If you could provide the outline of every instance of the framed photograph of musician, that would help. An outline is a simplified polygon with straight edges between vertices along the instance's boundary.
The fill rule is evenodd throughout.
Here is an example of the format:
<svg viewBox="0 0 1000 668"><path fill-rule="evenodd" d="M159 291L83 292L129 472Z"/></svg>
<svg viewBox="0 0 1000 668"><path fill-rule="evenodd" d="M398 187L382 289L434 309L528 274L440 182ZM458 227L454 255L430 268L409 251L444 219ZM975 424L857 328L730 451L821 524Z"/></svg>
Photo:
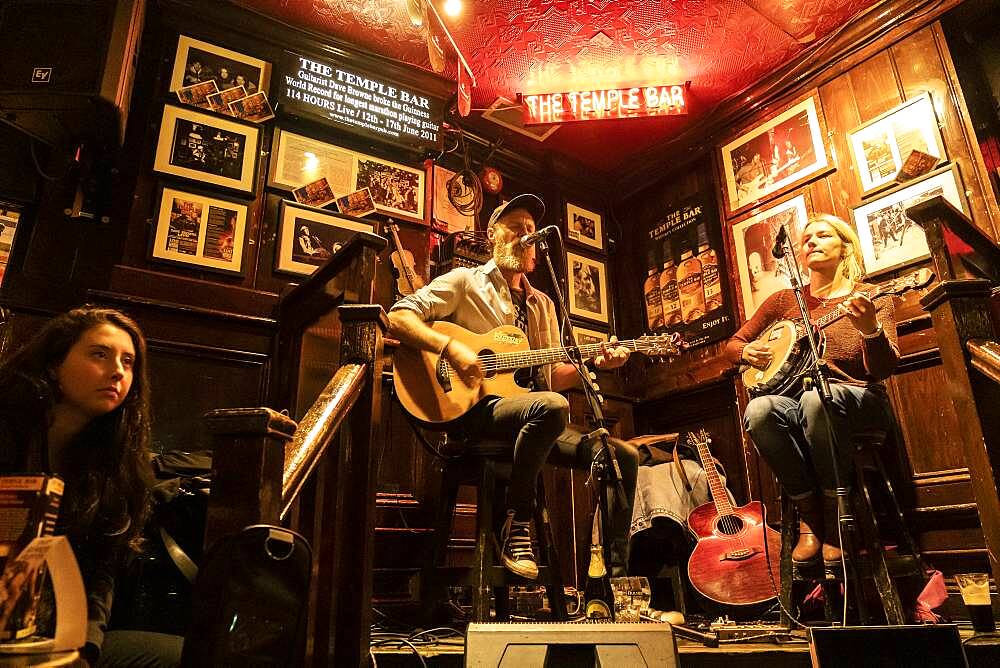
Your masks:
<svg viewBox="0 0 1000 668"><path fill-rule="evenodd" d="M912 150L919 151L943 160L946 156L930 93L923 93L860 126L847 134L847 140L856 167L862 196L866 196L895 182L895 177Z"/></svg>
<svg viewBox="0 0 1000 668"><path fill-rule="evenodd" d="M806 193L801 193L752 214L733 225L734 246L737 263L743 314L745 320L751 318L763 301L773 293L791 286L785 263L773 257L772 249L781 225L786 225L796 250L811 207Z"/></svg>
<svg viewBox="0 0 1000 668"><path fill-rule="evenodd" d="M160 173L235 190L252 196L254 189L260 130L256 126L208 112L167 104L163 110L153 169Z"/></svg>
<svg viewBox="0 0 1000 668"><path fill-rule="evenodd" d="M566 202L566 226L568 239L582 245L601 251L605 250L603 226L603 219L601 215L571 203Z"/></svg>
<svg viewBox="0 0 1000 668"><path fill-rule="evenodd" d="M248 206L245 202L202 192L184 190L164 185L160 189L155 215L150 254L152 259L208 270L233 274L243 274L243 257L247 225Z"/></svg>
<svg viewBox="0 0 1000 668"><path fill-rule="evenodd" d="M370 222L283 200L280 206L278 217L278 240L275 267L275 271L304 276L310 275L336 252L358 231L373 233L374 229Z"/></svg>
<svg viewBox="0 0 1000 668"><path fill-rule="evenodd" d="M176 91L183 87L214 80L220 92L239 86L245 87L245 96L268 90L271 66L269 62L184 35L179 35L170 82L170 91Z"/></svg>
<svg viewBox="0 0 1000 668"><path fill-rule="evenodd" d="M860 243L864 264L868 277L873 277L913 264L929 257L929 251L923 229L905 215L905 210L920 201L940 194L957 208L967 213L968 207L963 194L963 188L957 164L952 164L940 168L914 183L908 183L888 191L880 197L853 209L853 216Z"/></svg>
<svg viewBox="0 0 1000 668"><path fill-rule="evenodd" d="M719 159L727 217L733 216L796 187L810 179L832 170L832 162L823 139L826 131L818 95L813 91L808 97L794 104L765 122L743 133L721 147Z"/></svg>
<svg viewBox="0 0 1000 668"><path fill-rule="evenodd" d="M610 323L610 304L606 263L602 260L595 259L567 251L566 255L567 279L567 289L570 315L588 320L606 324Z"/></svg>
<svg viewBox="0 0 1000 668"><path fill-rule="evenodd" d="M592 329L575 324L572 324L572 330L579 346L601 343L609 341L609 333Z"/></svg>

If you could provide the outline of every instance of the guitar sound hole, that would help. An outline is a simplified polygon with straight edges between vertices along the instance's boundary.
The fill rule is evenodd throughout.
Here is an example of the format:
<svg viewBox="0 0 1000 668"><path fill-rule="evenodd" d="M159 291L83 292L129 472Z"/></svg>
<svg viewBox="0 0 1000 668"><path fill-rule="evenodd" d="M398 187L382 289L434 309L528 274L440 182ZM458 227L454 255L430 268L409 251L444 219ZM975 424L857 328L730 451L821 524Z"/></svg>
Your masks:
<svg viewBox="0 0 1000 668"><path fill-rule="evenodd" d="M716 529L720 532L727 535L734 535L740 532L743 528L744 524L741 518L735 515L726 515L720 517L716 525Z"/></svg>
<svg viewBox="0 0 1000 668"><path fill-rule="evenodd" d="M493 350L485 349L478 352L478 356L481 361L483 357L488 356L494 356L495 354ZM491 378L496 375L496 370L484 368L483 370L484 378Z"/></svg>

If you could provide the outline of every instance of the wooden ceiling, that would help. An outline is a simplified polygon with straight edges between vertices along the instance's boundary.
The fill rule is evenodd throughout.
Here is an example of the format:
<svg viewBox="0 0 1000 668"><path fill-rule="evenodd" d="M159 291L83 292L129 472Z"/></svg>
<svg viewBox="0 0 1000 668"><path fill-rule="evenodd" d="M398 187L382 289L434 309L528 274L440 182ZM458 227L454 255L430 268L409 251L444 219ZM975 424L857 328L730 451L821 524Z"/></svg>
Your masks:
<svg viewBox="0 0 1000 668"><path fill-rule="evenodd" d="M515 100L515 94L691 82L689 116L588 122L563 125L542 144L511 132L505 136L506 145L560 152L597 169L608 172L626 164L631 156L663 143L709 113L723 101L737 95L829 35L877 0L463 0L463 12L456 18L443 17L478 80L472 96L473 117L501 96ZM369 51L418 67L430 70L425 27L414 27L407 14L407 0L238 0L240 4L280 20L356 44ZM455 57L449 53L445 76L456 77ZM506 133L492 124L492 133ZM433 0L439 8L444 0Z"/></svg>

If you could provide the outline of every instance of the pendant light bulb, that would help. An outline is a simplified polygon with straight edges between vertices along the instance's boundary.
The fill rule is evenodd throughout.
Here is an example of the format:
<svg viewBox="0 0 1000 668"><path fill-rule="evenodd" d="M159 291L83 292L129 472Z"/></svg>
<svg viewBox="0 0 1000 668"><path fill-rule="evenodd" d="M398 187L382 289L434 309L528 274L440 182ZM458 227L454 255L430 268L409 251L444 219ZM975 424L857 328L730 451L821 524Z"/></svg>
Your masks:
<svg viewBox="0 0 1000 668"><path fill-rule="evenodd" d="M446 0L443 7L444 13L451 17L456 17L462 12L462 4L461 0Z"/></svg>

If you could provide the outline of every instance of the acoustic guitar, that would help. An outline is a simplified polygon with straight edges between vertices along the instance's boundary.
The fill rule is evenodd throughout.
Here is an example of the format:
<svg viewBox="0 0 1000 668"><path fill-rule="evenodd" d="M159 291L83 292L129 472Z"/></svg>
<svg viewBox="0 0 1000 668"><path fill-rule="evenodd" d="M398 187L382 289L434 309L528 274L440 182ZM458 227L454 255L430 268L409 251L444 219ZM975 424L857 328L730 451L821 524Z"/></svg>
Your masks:
<svg viewBox="0 0 1000 668"><path fill-rule="evenodd" d="M397 277L396 290L402 296L410 295L418 289L424 286L424 282L415 269L413 253L403 247L398 236L399 227L390 220L385 227L390 231L396 250L389 255Z"/></svg>
<svg viewBox="0 0 1000 668"><path fill-rule="evenodd" d="M782 319L769 325L754 341L768 345L773 355L771 362L764 368L748 366L742 372L743 382L751 396L774 395L797 396L801 391L800 379L805 369L812 367L812 356L801 320ZM929 269L924 268L889 282L872 291L864 293L871 300L887 295L899 295L909 290L923 288L933 280L935 274ZM813 325L818 335L819 350L821 355L825 346L825 337L822 330L846 315L846 311L839 307L833 311L815 320Z"/></svg>
<svg viewBox="0 0 1000 668"><path fill-rule="evenodd" d="M465 384L443 356L435 352L421 351L402 345L393 355L393 374L395 391L404 409L419 421L432 424L447 423L460 417L487 396L510 397L530 391L525 385L531 374L517 375L519 370L576 359L588 359L601 353L601 344L531 350L527 336L515 326L504 325L479 336L451 322L440 321L430 324L433 329L467 345L478 353L479 363L483 371L483 380L472 387ZM675 334L664 334L619 342L615 345L653 357L673 356L678 353L679 337Z"/></svg>
<svg viewBox="0 0 1000 668"><path fill-rule="evenodd" d="M780 534L766 525L763 505L758 500L734 509L719 475L709 447L711 440L705 429L700 429L697 434L688 433L688 443L697 450L704 469L713 500L694 509L688 517L688 526L698 541L688 561L688 577L694 589L709 600L722 604L737 606L757 605L776 598L780 577L780 561L781 541ZM767 540L767 556L763 545ZM770 555L770 575L768 559Z"/></svg>

